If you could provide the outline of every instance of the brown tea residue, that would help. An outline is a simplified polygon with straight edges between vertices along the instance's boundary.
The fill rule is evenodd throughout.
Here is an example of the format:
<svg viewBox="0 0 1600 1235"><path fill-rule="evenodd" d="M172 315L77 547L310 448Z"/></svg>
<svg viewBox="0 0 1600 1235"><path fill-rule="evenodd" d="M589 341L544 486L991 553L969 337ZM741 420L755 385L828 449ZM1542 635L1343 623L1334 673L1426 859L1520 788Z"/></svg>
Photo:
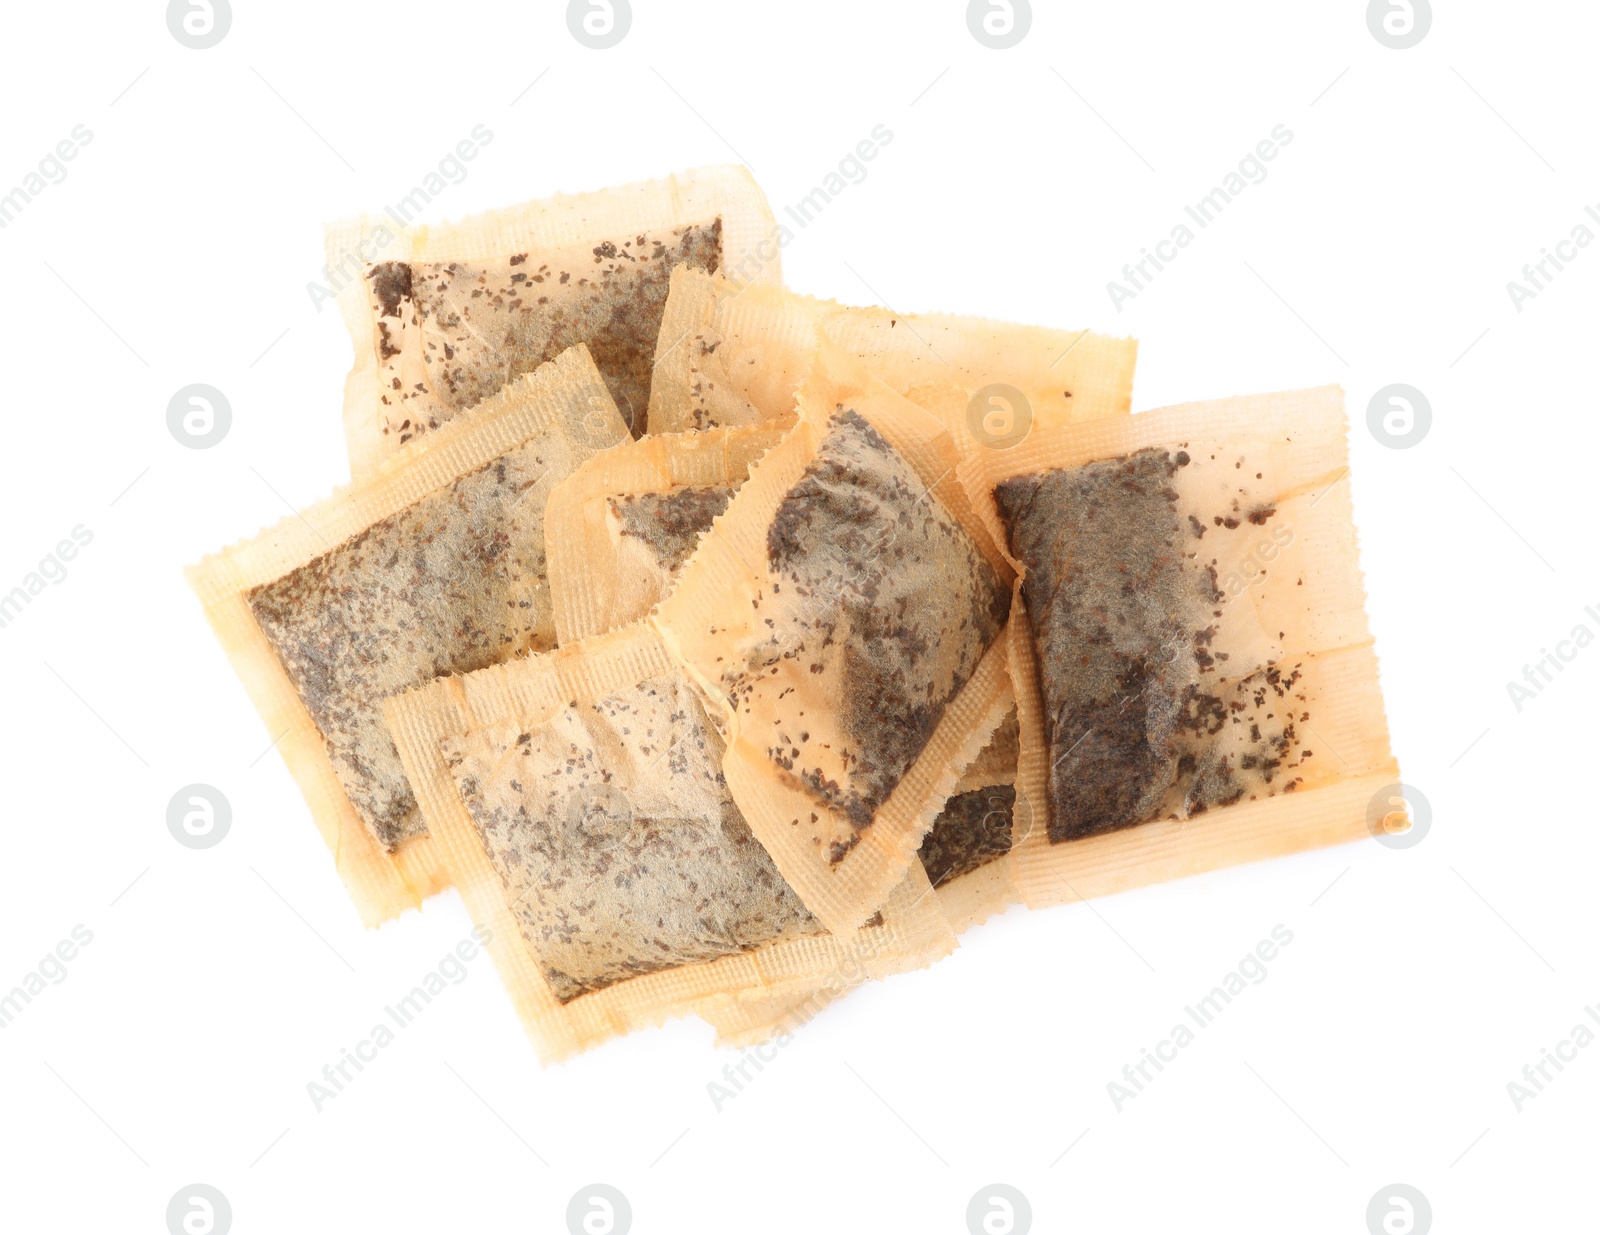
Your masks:
<svg viewBox="0 0 1600 1235"><path fill-rule="evenodd" d="M448 673L466 673L522 653L554 647L554 629L544 551L543 512L549 489L569 470L565 447L546 445L536 438L369 528L306 564L247 593L246 601L323 738L332 765L357 814L387 849L426 830L382 715L382 700Z"/></svg>
<svg viewBox="0 0 1600 1235"><path fill-rule="evenodd" d="M675 576L695 550L701 537L725 510L739 486L734 484L683 486L663 492L620 495L606 499L618 541L637 543L646 550L655 568L667 579Z"/></svg>
<svg viewBox="0 0 1600 1235"><path fill-rule="evenodd" d="M1266 525L1277 513L1273 504L1251 502L1244 486L1229 500L1210 498L1223 509L1193 509L1179 496L1179 473L1194 462L1187 451L1151 448L1129 456L1011 478L997 485L994 494L1014 556L1026 566L1022 592L1034 634L1049 758L1050 841L1068 841L1166 817L1185 818L1207 809L1294 788L1293 770L1312 754L1298 745L1296 725L1310 718L1299 665L1229 665L1232 652L1217 641L1226 597L1218 586L1218 558L1202 558L1199 546L1208 530Z"/></svg>
<svg viewBox="0 0 1600 1235"><path fill-rule="evenodd" d="M592 701L577 701L541 725L503 723L440 744L528 943L558 999L564 1003L626 979L746 952L777 941L825 933L781 876L732 801L721 773L723 747L684 676L674 672Z"/></svg>
<svg viewBox="0 0 1600 1235"><path fill-rule="evenodd" d="M1015 781L1020 750L1020 727L1014 706L964 773L922 842L918 855L934 887L971 872L1008 853L1013 843L1012 825L1015 799Z"/></svg>
<svg viewBox="0 0 1600 1235"><path fill-rule="evenodd" d="M638 433L643 432L656 346L673 266L681 263L714 273L722 262L722 221L718 219L659 232L642 232L559 253L509 255L493 262L380 263L367 271L369 299L377 321L380 400L384 410L384 432L405 443L498 392L506 384L579 343L586 343L625 421Z"/></svg>
<svg viewBox="0 0 1600 1235"><path fill-rule="evenodd" d="M724 685L735 708L749 713L759 703L768 755L781 773L803 788L824 809L799 820L831 863L843 860L925 746L948 705L965 684L1006 620L1011 593L968 531L947 512L906 462L860 413L843 409L831 419L816 456L782 500L767 533L769 583L755 601L756 629L769 631L741 649L741 662L724 673ZM829 707L808 715L800 697L825 693Z"/></svg>
<svg viewBox="0 0 1600 1235"><path fill-rule="evenodd" d="M1016 793L1014 785L1004 784L985 787L953 795L947 802L922 842L918 855L931 883L936 888L1008 854L1013 844L1013 815Z"/></svg>

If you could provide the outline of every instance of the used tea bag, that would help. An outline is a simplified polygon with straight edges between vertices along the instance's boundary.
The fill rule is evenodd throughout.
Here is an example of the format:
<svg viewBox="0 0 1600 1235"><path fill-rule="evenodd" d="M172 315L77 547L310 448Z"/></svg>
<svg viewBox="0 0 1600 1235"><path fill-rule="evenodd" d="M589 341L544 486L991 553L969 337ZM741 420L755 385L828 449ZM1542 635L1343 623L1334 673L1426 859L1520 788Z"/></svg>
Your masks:
<svg viewBox="0 0 1600 1235"><path fill-rule="evenodd" d="M1020 725L1015 875L1029 905L1040 905L1358 837L1369 830L1368 808L1397 781L1367 623L1350 505L1342 394L1329 389L1198 404L1038 434L1013 450L982 452L961 465L962 480L1019 571L1019 599L1009 638Z"/></svg>
<svg viewBox="0 0 1600 1235"><path fill-rule="evenodd" d="M546 514L546 533L557 636L560 644L638 621L665 595L713 520L724 511L754 463L780 440L790 421L692 433L655 435L622 444L592 458L552 491Z"/></svg>
<svg viewBox="0 0 1600 1235"><path fill-rule="evenodd" d="M352 896L369 925L395 915L443 886L419 811L380 713L383 698L449 672L467 671L555 644L543 535L545 499L556 483L592 454L627 438L627 429L587 351L580 346L515 381L472 411L390 458L365 482L191 568L190 579L218 636L304 793Z"/></svg>
<svg viewBox="0 0 1600 1235"><path fill-rule="evenodd" d="M358 479L395 449L429 432L576 343L587 343L625 420L642 433L656 346L672 268L680 264L712 272L734 262L755 283L778 280L772 216L762 192L742 167L710 167L658 181L534 202L436 226L402 225L392 216L361 218L328 230L329 268L357 355L346 385L345 420L353 473Z"/></svg>
<svg viewBox="0 0 1600 1235"><path fill-rule="evenodd" d="M938 314L902 315L880 308L848 308L765 284L741 285L699 270L674 270L659 339L649 415L649 432L672 432L762 421L791 414L797 390L811 372L819 346L830 342L891 388L919 403L925 387L957 387L976 398L975 431L989 438L1026 432L1029 423L1045 427L1129 411L1136 341ZM995 427L995 416L1012 418L1005 428Z"/></svg>
<svg viewBox="0 0 1600 1235"><path fill-rule="evenodd" d="M650 625L638 624L535 657L438 682L389 701L385 714L444 860L475 919L493 927L491 951L541 1057L558 1058L611 1036L702 1008L733 1026L738 1009L724 997L759 1003L805 994L851 963L877 976L925 965L950 950L954 942L925 877L908 876L862 929L832 935L803 905L744 822L720 773L722 746L686 676Z"/></svg>
<svg viewBox="0 0 1600 1235"><path fill-rule="evenodd" d="M913 864L918 846L960 776L1002 720L1005 704L1004 648L995 646L1010 607L1011 571L956 484L954 446L936 420L878 382L858 397L822 407L800 398L801 422L759 464L699 548L654 619L720 712L729 744L723 767L735 801L789 883L830 930L847 931L867 918Z"/></svg>

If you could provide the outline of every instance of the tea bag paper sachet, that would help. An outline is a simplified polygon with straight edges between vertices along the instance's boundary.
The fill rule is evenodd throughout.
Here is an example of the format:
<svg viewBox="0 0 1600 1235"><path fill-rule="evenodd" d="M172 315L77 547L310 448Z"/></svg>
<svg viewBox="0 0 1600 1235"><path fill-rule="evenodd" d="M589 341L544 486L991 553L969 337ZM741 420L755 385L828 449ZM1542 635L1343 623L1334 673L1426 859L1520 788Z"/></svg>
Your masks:
<svg viewBox="0 0 1600 1235"><path fill-rule="evenodd" d="M689 681L649 624L638 624L544 654L436 683L389 701L385 713L445 864L475 919L493 927L491 953L529 1035L548 1062L615 1035L701 1009L735 1034L749 1030L753 1018L728 1000L751 1001L751 1009L808 993L855 965L874 977L926 965L955 944L926 879L911 873L861 929L831 935L790 889L733 804L719 769L723 747Z"/></svg>
<svg viewBox="0 0 1600 1235"><path fill-rule="evenodd" d="M1021 730L1014 873L1027 903L1036 907L1361 837L1388 808L1386 789L1397 781L1367 621L1351 506L1341 392L1325 389L1197 404L1037 434L1013 450L980 452L962 463L962 481L1020 573L1008 642Z"/></svg>
<svg viewBox="0 0 1600 1235"><path fill-rule="evenodd" d="M790 885L829 928L845 932L866 919L913 865L918 846L961 775L1004 717L1007 687L999 638L1010 605L1011 572L955 481L956 456L949 436L929 414L877 383L849 403L815 406L800 398L800 424L757 464L652 619L718 711L729 742L723 766L734 800Z"/></svg>
<svg viewBox="0 0 1600 1235"><path fill-rule="evenodd" d="M643 431L657 340L671 272L678 263L713 272L732 263L756 283L779 278L773 221L763 193L742 167L707 167L662 180L534 202L481 214L456 223L402 226L393 216L363 217L328 229L328 265L354 345L355 362L346 384L345 421L353 475L358 479L395 449L427 433L574 344L587 343L622 414L636 434Z"/></svg>
<svg viewBox="0 0 1600 1235"><path fill-rule="evenodd" d="M365 922L372 925L398 914L445 885L381 711L382 698L451 671L465 671L554 645L555 634L544 553L543 518L547 493L587 457L627 437L627 429L587 351L580 346L518 379L468 413L389 458L369 479L190 569L189 576L208 618L312 809L313 817Z"/></svg>
<svg viewBox="0 0 1600 1235"><path fill-rule="evenodd" d="M790 420L693 433L654 435L623 443L592 458L552 491L546 514L546 534L557 637L562 644L641 620L667 592L713 519L724 511L754 463L782 438Z"/></svg>
<svg viewBox="0 0 1600 1235"><path fill-rule="evenodd" d="M831 343L898 392L921 404L925 387L958 387L986 410L992 401L1013 420L999 435L1025 433L1030 423L1045 427L1129 411L1137 343L1133 340L939 314L898 314L882 308L850 308L766 284L742 285L700 270L681 269L674 271L656 354L656 378L651 389L649 432L674 432L756 422L791 414L798 389L810 374L820 345ZM998 432L978 412L975 430L993 442Z"/></svg>

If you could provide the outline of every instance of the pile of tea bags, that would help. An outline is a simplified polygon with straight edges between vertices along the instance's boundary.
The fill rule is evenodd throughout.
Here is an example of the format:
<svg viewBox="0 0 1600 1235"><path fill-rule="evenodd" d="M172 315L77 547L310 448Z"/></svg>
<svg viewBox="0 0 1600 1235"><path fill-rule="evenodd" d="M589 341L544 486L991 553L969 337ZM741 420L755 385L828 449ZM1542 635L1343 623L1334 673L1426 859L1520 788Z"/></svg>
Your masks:
<svg viewBox="0 0 1600 1235"><path fill-rule="evenodd" d="M352 485L189 571L208 618L283 754L363 921L376 926L454 885L542 1059L560 1058L611 1036L693 1012L736 1045L792 1030L862 981L926 966L953 950L961 931L1019 900L1038 907L1366 835L1372 803L1399 777L1388 743L1351 518L1342 396L1332 389L1217 401L1128 416L1136 343L1079 331L843 306L786 291L777 270L784 234L745 170L713 167L658 182L540 202L429 228L367 218L329 230L329 259L357 356L344 393Z"/></svg>

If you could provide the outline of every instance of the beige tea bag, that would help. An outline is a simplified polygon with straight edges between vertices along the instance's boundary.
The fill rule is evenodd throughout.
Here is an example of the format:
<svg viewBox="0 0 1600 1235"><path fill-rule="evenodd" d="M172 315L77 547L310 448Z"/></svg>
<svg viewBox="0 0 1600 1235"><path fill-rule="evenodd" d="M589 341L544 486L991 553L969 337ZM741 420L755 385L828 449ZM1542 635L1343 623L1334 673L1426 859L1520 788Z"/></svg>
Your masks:
<svg viewBox="0 0 1600 1235"><path fill-rule="evenodd" d="M622 414L636 432L642 432L651 384L651 372L671 270L680 264L713 272L734 262L754 283L779 279L773 219L764 196L743 167L709 167L662 180L534 202L433 226L400 226L392 216L364 217L330 228L327 240L330 276L340 283L339 302L354 343L355 363L346 383L345 420L353 475L359 479L392 451L430 431L576 343L587 343Z"/></svg>
<svg viewBox="0 0 1600 1235"><path fill-rule="evenodd" d="M1011 571L956 483L954 447L936 419L876 382L864 394L841 403L800 401L801 421L758 465L698 549L653 619L719 712L729 742L723 768L740 809L790 885L829 928L843 933L866 919L905 875L930 824L1004 715L1006 679L999 637L1011 601Z"/></svg>
<svg viewBox="0 0 1600 1235"><path fill-rule="evenodd" d="M727 997L756 1004L809 992L846 965L859 964L874 977L922 966L947 953L955 944L926 879L909 876L886 898L880 913L858 930L831 935L788 886L739 813L721 775L722 744L687 677L649 624L637 624L542 655L437 682L389 701L385 714L444 861L475 920L491 925L495 962L542 1059L560 1058L612 1036L702 1008L737 1034L751 1022Z"/></svg>
<svg viewBox="0 0 1600 1235"><path fill-rule="evenodd" d="M659 337L648 425L652 434L751 423L790 414L798 388L810 373L819 345L826 341L861 362L870 373L920 404L924 387L954 387L983 396L974 415L975 431L988 439L1026 431L1028 421L1043 427L1129 411L1137 341L939 314L901 315L881 308L848 308L765 284L740 285L699 270L675 270ZM1011 424L1001 427L994 420L1010 416Z"/></svg>
<svg viewBox="0 0 1600 1235"><path fill-rule="evenodd" d="M556 642L542 536L545 500L556 483L592 454L627 438L627 429L587 351L580 346L515 381L472 411L391 457L365 481L190 569L189 577L216 632L303 792L347 887L369 926L395 915L444 886L420 813L381 715L382 698L449 672L475 669Z"/></svg>
<svg viewBox="0 0 1600 1235"><path fill-rule="evenodd" d="M1397 781L1367 622L1350 501L1342 393L1325 389L1198 404L1037 434L1011 451L980 452L961 465L963 482L1021 574L1009 640L1021 735L1014 872L1023 896L1034 907L1365 836L1375 795Z"/></svg>
<svg viewBox="0 0 1600 1235"><path fill-rule="evenodd" d="M552 491L546 514L546 536L557 637L560 644L627 625L644 617L666 593L712 521L724 511L754 463L780 440L793 420L694 433L655 435L623 443L592 458Z"/></svg>

